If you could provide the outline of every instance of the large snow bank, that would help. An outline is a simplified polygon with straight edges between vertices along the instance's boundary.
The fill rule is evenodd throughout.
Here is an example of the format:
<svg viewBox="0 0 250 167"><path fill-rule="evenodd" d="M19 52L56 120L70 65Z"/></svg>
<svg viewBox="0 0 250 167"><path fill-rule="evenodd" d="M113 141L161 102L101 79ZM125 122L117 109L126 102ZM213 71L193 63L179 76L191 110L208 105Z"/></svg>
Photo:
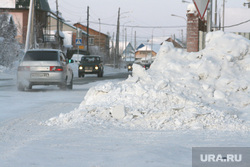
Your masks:
<svg viewBox="0 0 250 167"><path fill-rule="evenodd" d="M127 127L154 129L198 129L221 130L249 130L250 91L250 41L240 36L228 33L220 32L214 32L208 34L206 38L206 48L200 52L194 53L187 53L180 49L174 48L172 44L167 42L163 44L158 54L156 59L149 70L145 71L142 67L134 64L133 71L133 75L126 80L118 83L110 82L93 87L88 92L83 101L78 108L71 112L66 114L62 114L47 121L46 125L67 125L76 123L80 124L86 121L104 123L110 123Z"/></svg>

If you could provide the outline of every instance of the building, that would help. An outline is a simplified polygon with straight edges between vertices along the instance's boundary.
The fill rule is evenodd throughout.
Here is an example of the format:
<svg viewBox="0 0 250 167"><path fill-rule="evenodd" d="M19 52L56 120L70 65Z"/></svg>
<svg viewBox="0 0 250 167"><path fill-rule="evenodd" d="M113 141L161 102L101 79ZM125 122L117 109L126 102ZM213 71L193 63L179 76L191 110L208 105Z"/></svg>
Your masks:
<svg viewBox="0 0 250 167"><path fill-rule="evenodd" d="M28 0L1 0L0 5L0 14L2 13L6 13L6 12L11 15L17 28L17 34L16 38L19 43L24 45L26 40L27 27L28 23L29 3L31 2ZM43 29L46 29L47 25L47 15L50 11L50 8L48 3L47 0L36 0L35 7L35 11L34 18L35 22L33 27L31 27L35 30L32 32L35 32L34 35L36 38L36 42L37 44L42 43L44 42L44 38Z"/></svg>
<svg viewBox="0 0 250 167"><path fill-rule="evenodd" d="M135 58L136 60L144 58L148 58L155 57L157 53L153 50L152 50L150 45L146 45L143 44L139 45L139 49L138 47L135 53ZM143 45L145 46L142 46Z"/></svg>
<svg viewBox="0 0 250 167"><path fill-rule="evenodd" d="M84 31L78 31L78 28L69 24L66 23L64 19L60 16L59 19L59 30L62 37L63 37L62 42L63 48L69 50L77 50L78 48L78 46L81 51L85 51L86 53L87 39L87 33ZM57 42L56 41L55 37L56 39L57 25L57 17L52 14L49 14L48 17L48 24L47 29L44 30L45 38L46 38L46 42L51 43ZM81 45L76 45L76 38L81 39L82 43Z"/></svg>
<svg viewBox="0 0 250 167"><path fill-rule="evenodd" d="M130 42L128 43L127 44L125 48L122 53L122 58L125 63L133 63L135 60L135 50Z"/></svg>
<svg viewBox="0 0 250 167"><path fill-rule="evenodd" d="M135 53L135 59L136 61L140 61L141 59L141 63L144 64L150 63L154 60L157 53L153 50L152 50L150 45L148 45L140 44Z"/></svg>
<svg viewBox="0 0 250 167"><path fill-rule="evenodd" d="M180 40L176 38L174 39L170 37L171 38L166 39L165 41L173 43L174 47L177 48L185 48L185 46Z"/></svg>
<svg viewBox="0 0 250 167"><path fill-rule="evenodd" d="M96 54L103 55L103 57L107 62L110 57L110 53L109 51L110 45L110 38L109 36L105 34L95 30L91 28L89 28L89 48L90 54ZM87 32L87 27L79 23L75 23L74 26L81 29L86 32Z"/></svg>

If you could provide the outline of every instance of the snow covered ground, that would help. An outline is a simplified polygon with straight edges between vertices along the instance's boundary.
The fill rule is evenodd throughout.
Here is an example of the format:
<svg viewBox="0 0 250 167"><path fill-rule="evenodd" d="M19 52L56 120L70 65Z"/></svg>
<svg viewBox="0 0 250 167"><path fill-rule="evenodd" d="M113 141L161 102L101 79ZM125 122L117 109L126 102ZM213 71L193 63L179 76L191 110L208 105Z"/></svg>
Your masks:
<svg viewBox="0 0 250 167"><path fill-rule="evenodd" d="M249 92L250 74L250 41L233 34L227 34L220 32L208 33L206 48L198 53L187 53L182 50L176 49L167 42L163 45L150 69L146 71L134 64L133 76L125 80L115 80L103 83L94 83L74 86L73 91L61 91L52 87L48 87L25 92L17 92L15 86L15 79L11 79L14 75L7 75L6 70L0 69L0 161L2 167L15 166L35 166L42 167L46 166L121 167L136 167L140 166L153 167L157 166L190 167L192 163L192 147L250 147L250 118L249 114L250 104Z"/></svg>

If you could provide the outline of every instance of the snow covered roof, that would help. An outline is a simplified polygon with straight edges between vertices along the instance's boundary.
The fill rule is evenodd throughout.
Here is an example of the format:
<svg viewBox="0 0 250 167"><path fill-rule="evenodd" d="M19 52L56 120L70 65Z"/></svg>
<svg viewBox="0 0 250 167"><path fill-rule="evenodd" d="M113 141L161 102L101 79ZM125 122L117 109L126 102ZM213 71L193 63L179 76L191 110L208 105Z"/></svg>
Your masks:
<svg viewBox="0 0 250 167"><path fill-rule="evenodd" d="M74 29L77 30L77 27L76 27L65 22L63 21L65 20L62 16L62 15L58 16L63 20L61 22L65 25ZM56 20L58 18L55 16L55 12L54 15L52 11L49 15L48 13L48 16ZM87 35L88 35L87 32L86 33L83 29L82 32L82 34Z"/></svg>
<svg viewBox="0 0 250 167"><path fill-rule="evenodd" d="M152 49L152 45L143 45L145 46L141 47L135 51L151 51L156 52L154 50L156 49Z"/></svg>
<svg viewBox="0 0 250 167"><path fill-rule="evenodd" d="M0 8L15 8L16 4L15 5L15 0L1 0L0 3Z"/></svg>

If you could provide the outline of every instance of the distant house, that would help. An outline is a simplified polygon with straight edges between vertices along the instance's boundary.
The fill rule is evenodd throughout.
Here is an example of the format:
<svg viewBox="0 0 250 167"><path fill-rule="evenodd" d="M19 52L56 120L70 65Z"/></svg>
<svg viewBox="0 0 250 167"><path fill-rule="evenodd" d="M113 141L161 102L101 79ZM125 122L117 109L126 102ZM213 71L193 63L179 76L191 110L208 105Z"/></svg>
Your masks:
<svg viewBox="0 0 250 167"><path fill-rule="evenodd" d="M29 0L21 0L17 1L9 0L1 0L0 3L0 14L2 13L6 13L6 12L11 15L17 28L17 34L16 38L21 44L25 44L28 21L29 5ZM47 13L51 11L48 3L47 0L36 0L35 6L35 10L36 8L34 19L35 17L35 23L33 28L35 29L36 34L35 34L37 43L41 43L44 42L44 38L43 29L47 27Z"/></svg>
<svg viewBox="0 0 250 167"><path fill-rule="evenodd" d="M127 44L125 48L122 53L122 57L123 61L128 62L126 63L131 63L135 61L135 50L130 42L128 43Z"/></svg>
<svg viewBox="0 0 250 167"><path fill-rule="evenodd" d="M70 49L72 50L80 48L80 50L86 50L87 40L87 33L84 31L78 32L81 33L82 34L78 34L78 33L77 27L67 24L61 16L59 19L59 30L62 37L63 35L63 42L62 44L65 49ZM48 17L48 25L47 29L44 29L44 31L46 42L52 42L52 43L56 41L56 35L55 37L57 30L57 17L52 14L49 14ZM82 39L82 43L79 47L79 45L76 45L76 37ZM77 37L78 36L80 37Z"/></svg>
<svg viewBox="0 0 250 167"><path fill-rule="evenodd" d="M150 60L150 61L155 58L155 57L157 53L153 50L152 50L150 45L148 45L140 44L135 53L135 60L143 60L141 59L146 60Z"/></svg>
<svg viewBox="0 0 250 167"><path fill-rule="evenodd" d="M105 34L95 30L91 28L89 28L89 49L91 54L100 54L105 56L106 58L109 57L110 39L110 37L109 36ZM86 32L87 32L87 26L85 26L79 23L75 23L74 26L81 29Z"/></svg>
<svg viewBox="0 0 250 167"><path fill-rule="evenodd" d="M170 37L171 38L169 38L164 41L167 41L173 43L174 47L179 48L185 48L185 46L180 40L176 38L174 39Z"/></svg>

